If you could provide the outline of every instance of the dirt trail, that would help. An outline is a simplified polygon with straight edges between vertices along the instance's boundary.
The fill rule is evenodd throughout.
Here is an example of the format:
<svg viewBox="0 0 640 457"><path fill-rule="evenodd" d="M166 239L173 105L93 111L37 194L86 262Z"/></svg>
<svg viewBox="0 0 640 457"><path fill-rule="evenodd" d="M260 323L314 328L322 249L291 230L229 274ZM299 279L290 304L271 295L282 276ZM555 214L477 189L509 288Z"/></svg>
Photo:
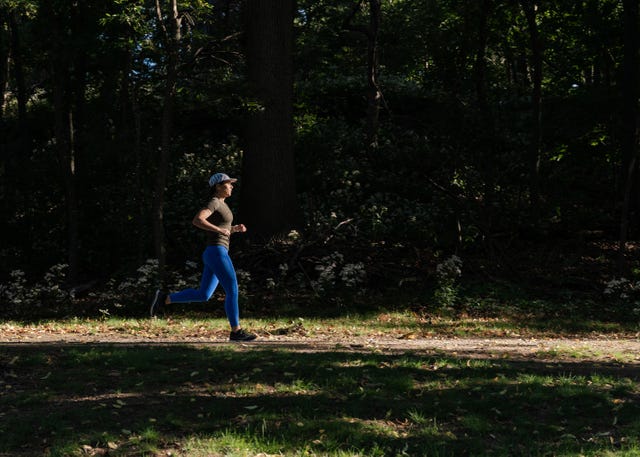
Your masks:
<svg viewBox="0 0 640 457"><path fill-rule="evenodd" d="M74 345L78 344L97 345L171 345L226 346L233 344L240 350L262 349L285 350L305 352L342 351L368 352L375 351L399 353L408 352L476 358L505 358L517 360L561 360L567 362L610 362L640 366L640 338L565 338L501 337L449 337L409 338L403 339L386 336L339 337L335 335L302 336L296 335L261 335L259 339L250 343L229 343L223 334L204 337L155 337L118 334L97 334L93 335L69 333L61 334L46 332L12 334L0 331L0 347L24 345Z"/></svg>

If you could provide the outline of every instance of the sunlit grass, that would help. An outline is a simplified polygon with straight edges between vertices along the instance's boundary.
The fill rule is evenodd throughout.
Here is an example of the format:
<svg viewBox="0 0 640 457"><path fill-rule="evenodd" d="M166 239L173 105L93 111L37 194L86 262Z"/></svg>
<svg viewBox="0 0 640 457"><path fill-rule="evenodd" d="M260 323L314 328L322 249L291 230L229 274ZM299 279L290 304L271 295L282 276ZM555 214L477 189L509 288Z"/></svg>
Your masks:
<svg viewBox="0 0 640 457"><path fill-rule="evenodd" d="M382 311L360 314L347 314L337 317L301 317L297 318L261 317L248 317L243 319L243 325L263 336L302 336L309 338L333 336L338 337L382 337L411 339L441 336L470 337L551 337L563 332L564 323L551 321L523 321L508 317L484 318L458 316L454 318L423 314L406 310L402 311ZM93 318L71 318L38 322L0 321L0 334L8 336L31 332L43 334L63 334L89 337L99 339L111 336L152 340L160 338L206 339L227 339L229 329L227 320L223 317L212 317L209 313L193 313L171 314L155 319L123 317ZM594 331L601 335L611 334L635 336L635 329L629 329L617 324L592 322L581 324L581 328L572 327L571 332L592 335ZM577 357L591 351L587 348L566 348L549 349L549 355L560 354ZM612 354L616 360L622 360L623 354Z"/></svg>
<svg viewBox="0 0 640 457"><path fill-rule="evenodd" d="M612 362L623 363L628 363L633 361L636 359L636 355L623 352L615 349L615 344L613 349L606 352L602 350L597 350L587 346L583 346L575 347L563 345L560 345L556 347L539 351L536 351L536 355L541 358L551 358L574 359L576 360L594 358L602 359L606 359Z"/></svg>

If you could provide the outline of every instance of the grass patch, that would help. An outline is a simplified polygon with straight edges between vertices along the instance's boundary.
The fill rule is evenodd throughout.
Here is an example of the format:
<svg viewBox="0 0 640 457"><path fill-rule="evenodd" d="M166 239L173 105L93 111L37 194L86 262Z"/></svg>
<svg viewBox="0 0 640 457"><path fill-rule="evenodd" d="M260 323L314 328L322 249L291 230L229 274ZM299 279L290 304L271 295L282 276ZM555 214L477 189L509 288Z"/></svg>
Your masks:
<svg viewBox="0 0 640 457"><path fill-rule="evenodd" d="M257 344L248 349L238 346L4 345L0 349L0 454L77 456L104 453L115 456L163 455L196 456L254 456L261 453L276 455L378 456L399 455L432 456L466 455L483 456L543 455L566 456L638 455L640 423L637 372L633 367L552 363L545 361L517 362L505 360L483 360L411 353L397 354L339 349L329 352L297 352L262 348Z"/></svg>
<svg viewBox="0 0 640 457"><path fill-rule="evenodd" d="M337 317L277 318L247 318L243 320L243 325L264 335L297 335L309 337L323 336L378 337L402 337L409 338L443 336L472 337L547 337L575 335L637 336L637 324L619 324L594 321L568 322L557 319L526 319L521 316L485 317L462 316L453 318L427 314L417 311L404 310L400 311L382 311L359 314L347 314ZM212 318L208 313L192 313L170 315L166 318L156 319L121 318L113 317L107 319L75 318L35 322L0 321L0 333L9 336L31 333L68 335L74 337L84 336L104 339L110 336L154 340L159 338L176 339L202 339L203 341L228 337L228 321L224 318Z"/></svg>
<svg viewBox="0 0 640 457"><path fill-rule="evenodd" d="M612 362L621 363L629 363L634 361L635 357L633 354L617 351L615 349L605 352L601 350L595 350L589 347L578 347L564 346L560 345L551 349L536 352L536 355L541 358L568 359L573 359L577 360L594 358L601 359L606 359Z"/></svg>

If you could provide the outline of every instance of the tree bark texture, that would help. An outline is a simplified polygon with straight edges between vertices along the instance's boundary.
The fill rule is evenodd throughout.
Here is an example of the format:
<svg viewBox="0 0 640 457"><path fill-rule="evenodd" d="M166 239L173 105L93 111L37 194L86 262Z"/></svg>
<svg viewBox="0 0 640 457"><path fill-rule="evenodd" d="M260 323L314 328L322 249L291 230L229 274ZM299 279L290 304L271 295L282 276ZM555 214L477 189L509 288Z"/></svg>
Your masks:
<svg viewBox="0 0 640 457"><path fill-rule="evenodd" d="M66 60L59 54L55 55L56 60L53 64L53 93L56 145L60 162L62 178L64 183L67 214L67 229L68 280L70 284L76 283L79 269L79 209L77 189L75 152L73 141L73 118L68 85L69 77L69 70Z"/></svg>
<svg viewBox="0 0 640 457"><path fill-rule="evenodd" d="M640 18L638 0L624 0L624 48L622 94L622 162L621 173L625 184L623 193L620 230L618 267L622 274L626 268L625 256L631 218L637 204L638 198L634 198L634 194L638 189L638 116L639 112L638 105L638 98L640 94L638 83L640 59L639 55L640 41L640 33L638 22Z"/></svg>
<svg viewBox="0 0 640 457"><path fill-rule="evenodd" d="M2 122L4 114L4 110L6 102L7 92L9 77L9 71L11 56L11 49L9 37L10 32L7 13L4 11L0 10L0 122Z"/></svg>
<svg viewBox="0 0 640 457"><path fill-rule="evenodd" d="M241 217L253 234L259 237L272 237L285 233L294 226L297 218L293 145L293 69L292 58L293 36L293 1L247 0L245 13L248 77L251 88L261 107L249 117L246 126L246 142L242 167Z"/></svg>
<svg viewBox="0 0 640 457"><path fill-rule="evenodd" d="M177 0L171 0L171 7L166 22L163 16L160 0L156 0L156 10L163 37L167 60L166 69L166 76L161 125L161 145L155 184L153 204L153 226L155 251L158 262L160 285L164 282L166 258L166 250L164 224L165 187L166 187L171 151L171 142L175 100L177 88L178 68L180 60L179 51L179 46L181 39L181 19L178 11Z"/></svg>
<svg viewBox="0 0 640 457"><path fill-rule="evenodd" d="M71 80L72 55L67 38L69 23L65 14L55 9L53 5L46 5L50 9L47 13L50 18L52 39L54 44L50 62L52 71L52 92L54 111L54 129L62 179L64 184L67 218L67 250L68 264L67 283L72 284L77 283L80 266L79 205L77 188L76 161L74 142L73 107L72 103L73 99Z"/></svg>
<svg viewBox="0 0 640 457"><path fill-rule="evenodd" d="M534 222L538 219L537 215L539 207L540 193L541 132L542 112L541 108L542 104L542 72L543 52L537 23L538 7L538 2L534 0L521 0L521 5L525 14L528 25L531 57L530 58L532 71L531 78L532 89L531 90L532 103L531 110L532 114L531 139L528 159L530 172L530 190L531 194L530 201L532 208L532 213Z"/></svg>
<svg viewBox="0 0 640 457"><path fill-rule="evenodd" d="M471 4L471 10L477 25L477 37L473 70L473 77L476 90L477 108L480 115L480 130L477 136L478 147L477 158L477 166L483 177L483 195L480 218L481 228L484 235L483 239L490 257L494 257L494 247L492 241L492 228L494 216L493 212L495 196L496 168L495 164L496 144L495 126L492 112L489 105L487 86L487 61L486 57L489 29L489 20L494 8L494 0L482 0L482 2Z"/></svg>

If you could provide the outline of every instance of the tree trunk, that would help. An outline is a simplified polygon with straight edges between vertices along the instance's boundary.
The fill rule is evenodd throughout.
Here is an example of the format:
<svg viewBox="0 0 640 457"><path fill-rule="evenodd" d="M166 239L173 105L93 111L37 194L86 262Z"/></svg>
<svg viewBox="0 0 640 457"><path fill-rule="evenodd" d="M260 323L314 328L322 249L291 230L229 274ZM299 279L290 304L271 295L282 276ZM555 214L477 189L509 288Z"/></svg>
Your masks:
<svg viewBox="0 0 640 457"><path fill-rule="evenodd" d="M367 60L368 70L368 96L367 125L367 143L368 147L373 148L377 147L378 141L379 116L382 99L382 94L379 88L378 81L379 58L378 41L378 35L380 24L381 5L379 0L370 0L370 33L368 36L368 56Z"/></svg>
<svg viewBox="0 0 640 457"><path fill-rule="evenodd" d="M0 10L0 126L3 119L6 101L9 78L9 70L11 58L11 47L9 43L9 31L7 12Z"/></svg>
<svg viewBox="0 0 640 457"><path fill-rule="evenodd" d="M478 38L476 50L475 61L473 69L474 80L477 100L479 110L485 120L486 116L490 116L488 104L486 74L487 65L486 62L486 50L488 38L488 22L489 16L493 8L493 0L483 0L480 9L478 17Z"/></svg>
<svg viewBox="0 0 640 457"><path fill-rule="evenodd" d="M477 108L479 116L480 128L476 140L478 145L476 159L478 169L481 173L483 181L483 195L480 218L481 228L484 235L483 239L488 252L489 257L493 257L492 229L494 214L494 208L496 172L495 159L494 155L496 151L495 129L493 117L489 104L487 92L487 82L486 78L487 72L486 51L488 39L488 31L489 20L493 7L494 0L484 0L480 3L473 3L471 12L477 21L477 43L473 73L474 84L476 89Z"/></svg>
<svg viewBox="0 0 640 457"><path fill-rule="evenodd" d="M356 14L361 10L362 0L360 0L354 6L349 15L345 20L343 26L344 29L361 33L367 38L367 107L366 130L366 140L368 148L376 148L378 143L379 115L383 96L378 83L379 60L378 35L380 26L381 10L381 0L368 0L369 6L369 27L353 26L352 22Z"/></svg>
<svg viewBox="0 0 640 457"><path fill-rule="evenodd" d="M13 148L11 155L13 155L10 161L15 170L22 170L27 164L30 153L28 125L27 118L27 101L28 97L25 79L25 74L23 62L23 53L21 37L21 22L17 12L12 12L9 16L9 20L11 40L11 62L10 69L13 73L18 111L18 139L17 148ZM16 202L18 202L22 193L20 182L11 183L16 196ZM20 175L17 172L12 178Z"/></svg>
<svg viewBox="0 0 640 457"><path fill-rule="evenodd" d="M45 3L43 8L49 10L43 13L50 17L51 31L53 45L51 58L52 72L52 86L54 113L54 131L62 178L64 184L67 218L67 248L68 266L67 283L72 284L77 283L79 268L79 219L78 200L72 107L72 96L70 88L70 81L71 77L70 64L71 57L66 38L68 30L67 17L55 10L53 5Z"/></svg>
<svg viewBox="0 0 640 457"><path fill-rule="evenodd" d="M69 102L70 96L67 85L69 78L69 71L64 59L59 54L53 56L56 61L54 62L53 93L56 146L58 152L65 192L67 215L67 239L68 271L67 278L69 285L77 282L79 267L79 245L78 220L79 216L77 191L75 155L73 140L73 116Z"/></svg>
<svg viewBox="0 0 640 457"><path fill-rule="evenodd" d="M13 68L13 72L15 80L18 111L18 119L20 131L21 143L23 143L27 134L27 124L26 120L27 114L27 93L22 56L20 35L20 31L18 23L17 13L14 13L9 16L11 31L11 35ZM21 149L24 153L24 144L21 144Z"/></svg>
<svg viewBox="0 0 640 457"><path fill-rule="evenodd" d="M261 237L272 237L285 233L295 225L297 217L293 147L293 71L292 58L293 36L293 0L282 0L275 2L268 0L247 0L245 13L246 27L246 41L249 82L262 107L249 118L246 127L246 143L242 174L241 215L252 234Z"/></svg>
<svg viewBox="0 0 640 457"><path fill-rule="evenodd" d="M621 217L619 247L618 267L622 274L626 269L625 257L632 207L634 189L637 189L638 167L638 100L640 93L638 86L639 69L640 59L638 54L640 45L640 34L638 25L639 15L638 0L624 0L624 49L622 95L622 170L623 182L625 182Z"/></svg>
<svg viewBox="0 0 640 457"><path fill-rule="evenodd" d="M181 21L177 6L177 0L171 0L171 10L165 25L159 0L156 0L156 10L163 32L165 48L167 53L166 80L165 84L161 126L161 148L156 177L153 204L153 222L154 242L159 271L160 285L164 284L166 257L164 222L165 189L167 180L171 150L172 129L174 112L174 106L177 88L179 58L179 45L181 38Z"/></svg>
<svg viewBox="0 0 640 457"><path fill-rule="evenodd" d="M530 190L531 194L530 201L534 221L538 221L538 216L540 196L540 172L541 150L541 116L542 94L541 90L542 84L542 63L543 55L537 22L537 18L538 4L536 0L521 0L521 4L527 20L530 37L531 64L532 72L532 90L531 94L532 100L532 117L530 150L528 159L530 176Z"/></svg>

